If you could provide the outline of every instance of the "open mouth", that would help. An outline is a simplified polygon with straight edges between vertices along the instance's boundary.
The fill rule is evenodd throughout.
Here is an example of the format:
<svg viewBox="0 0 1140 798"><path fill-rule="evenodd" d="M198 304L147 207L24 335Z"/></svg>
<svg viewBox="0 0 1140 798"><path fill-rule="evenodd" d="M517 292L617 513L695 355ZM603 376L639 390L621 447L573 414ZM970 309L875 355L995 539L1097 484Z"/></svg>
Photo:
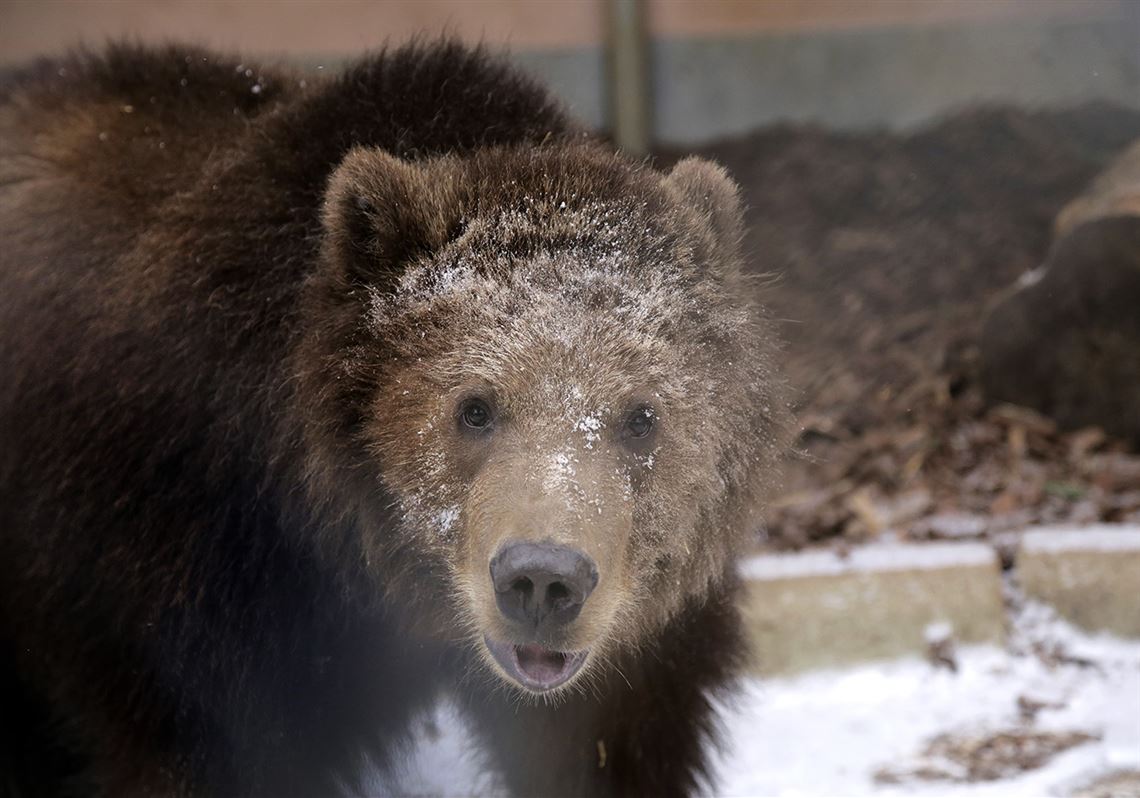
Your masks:
<svg viewBox="0 0 1140 798"><path fill-rule="evenodd" d="M588 650L573 652L564 652L548 649L533 643L519 645L491 640L485 636L485 643L498 664L518 683L529 690L536 692L545 692L563 685L577 673L587 658Z"/></svg>

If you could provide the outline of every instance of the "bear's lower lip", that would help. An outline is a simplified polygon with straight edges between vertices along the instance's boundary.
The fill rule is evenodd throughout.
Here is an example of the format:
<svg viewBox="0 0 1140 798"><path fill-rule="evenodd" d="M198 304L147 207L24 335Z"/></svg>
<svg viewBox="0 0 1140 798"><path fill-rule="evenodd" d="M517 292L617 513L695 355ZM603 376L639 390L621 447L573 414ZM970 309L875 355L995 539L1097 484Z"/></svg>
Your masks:
<svg viewBox="0 0 1140 798"><path fill-rule="evenodd" d="M579 671L586 659L589 651L565 652L552 650L533 643L518 645L485 637L485 643L495 660L511 678L527 689L536 692L545 692L556 688L566 683Z"/></svg>

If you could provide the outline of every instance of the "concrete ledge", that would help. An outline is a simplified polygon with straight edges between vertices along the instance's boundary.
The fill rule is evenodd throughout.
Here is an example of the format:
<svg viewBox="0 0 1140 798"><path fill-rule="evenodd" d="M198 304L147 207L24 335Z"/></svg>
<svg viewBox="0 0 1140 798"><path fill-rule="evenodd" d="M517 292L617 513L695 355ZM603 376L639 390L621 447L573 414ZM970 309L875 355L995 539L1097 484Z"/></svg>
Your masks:
<svg viewBox="0 0 1140 798"><path fill-rule="evenodd" d="M1021 587L1028 597L1050 604L1066 619L1088 630L1110 632L1124 637L1140 638L1140 528L1100 525L1081 528L1057 527L1031 531L1023 537L1017 561L1017 572Z"/></svg>
<svg viewBox="0 0 1140 798"><path fill-rule="evenodd" d="M957 642L1001 642L1004 628L999 564L992 547L975 543L949 544L878 544L858 548L845 558L828 551L758 556L741 562L740 571L747 585L743 611L754 650L753 671L766 676L926 652L925 630L932 624L950 624Z"/></svg>

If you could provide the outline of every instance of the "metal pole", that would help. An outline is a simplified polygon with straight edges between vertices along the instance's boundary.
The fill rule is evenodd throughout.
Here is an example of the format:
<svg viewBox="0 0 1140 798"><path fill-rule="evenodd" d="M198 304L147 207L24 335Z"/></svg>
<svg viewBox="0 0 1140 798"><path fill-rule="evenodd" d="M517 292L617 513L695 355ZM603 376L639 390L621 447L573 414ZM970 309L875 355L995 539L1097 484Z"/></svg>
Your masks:
<svg viewBox="0 0 1140 798"><path fill-rule="evenodd" d="M608 23L607 59L610 118L614 140L619 148L632 155L646 155L651 141L650 80L648 68L648 47L643 0L606 0Z"/></svg>

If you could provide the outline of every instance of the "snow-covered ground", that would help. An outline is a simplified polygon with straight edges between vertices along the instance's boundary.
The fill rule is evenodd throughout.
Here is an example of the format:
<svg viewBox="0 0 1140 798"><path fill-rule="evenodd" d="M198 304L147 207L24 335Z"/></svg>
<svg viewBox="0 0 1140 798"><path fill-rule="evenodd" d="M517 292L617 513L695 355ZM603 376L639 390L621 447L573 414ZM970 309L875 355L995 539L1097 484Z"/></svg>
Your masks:
<svg viewBox="0 0 1140 798"><path fill-rule="evenodd" d="M737 705L727 714L730 744L719 763L720 781L713 792L723 795L774 796L1037 796L1062 795L1093 778L1115 770L1140 769L1140 644L1106 640L1086 640L1078 656L1096 660L1098 666L1060 665L1050 669L1034 656L1014 656L994 648L974 648L961 652L957 674L913 660L810 675L794 679L751 682ZM909 781L894 785L876 783L872 774L881 767L904 768L915 761L929 739L941 733L985 733L1021 727L1017 702L1019 695L1057 707L1038 712L1035 730L1090 733L1102 738L1059 754L1041 768L994 782Z"/></svg>
<svg viewBox="0 0 1140 798"><path fill-rule="evenodd" d="M1056 619L1047 608L1030 604L1019 614L1008 650L989 646L959 650L956 673L915 658L789 678L746 681L741 692L722 707L725 747L716 760L717 779L709 794L729 796L1063 796L1098 776L1121 770L1140 770L1140 643L1082 634ZM1021 729L1039 732L1083 732L1098 738L1055 755L1040 767L994 781L910 780L893 784L877 782L873 776L878 769L913 770L929 740L942 733L973 735ZM401 778L386 789L387 793L449 796L497 794L496 781L472 748L461 719L446 704L437 709L433 733L419 734L416 749ZM1024 704L1043 705L1028 723L1017 705L1020 697Z"/></svg>

